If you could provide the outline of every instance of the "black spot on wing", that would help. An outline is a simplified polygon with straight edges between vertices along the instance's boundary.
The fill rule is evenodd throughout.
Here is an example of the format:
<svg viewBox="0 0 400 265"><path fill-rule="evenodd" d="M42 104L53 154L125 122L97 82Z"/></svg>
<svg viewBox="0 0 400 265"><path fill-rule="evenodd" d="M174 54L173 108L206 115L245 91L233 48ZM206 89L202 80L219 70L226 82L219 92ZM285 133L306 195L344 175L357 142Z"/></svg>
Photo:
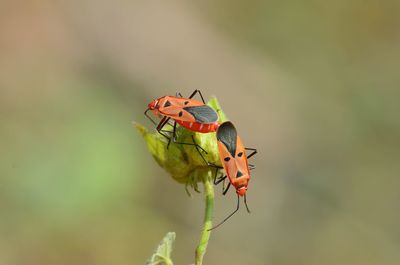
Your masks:
<svg viewBox="0 0 400 265"><path fill-rule="evenodd" d="M172 105L170 101L167 100L164 105L164 107L168 107Z"/></svg>
<svg viewBox="0 0 400 265"><path fill-rule="evenodd" d="M233 157L235 157L236 150L237 134L236 130L234 126L231 122L223 122L219 127L217 131L217 137L218 141L221 141L226 147L232 156Z"/></svg>
<svg viewBox="0 0 400 265"><path fill-rule="evenodd" d="M216 112L210 107L206 105L204 105L200 106L184 107L183 109L187 111L192 115L193 115L196 121L196 122L203 123L212 123L217 121L218 120L218 116Z"/></svg>

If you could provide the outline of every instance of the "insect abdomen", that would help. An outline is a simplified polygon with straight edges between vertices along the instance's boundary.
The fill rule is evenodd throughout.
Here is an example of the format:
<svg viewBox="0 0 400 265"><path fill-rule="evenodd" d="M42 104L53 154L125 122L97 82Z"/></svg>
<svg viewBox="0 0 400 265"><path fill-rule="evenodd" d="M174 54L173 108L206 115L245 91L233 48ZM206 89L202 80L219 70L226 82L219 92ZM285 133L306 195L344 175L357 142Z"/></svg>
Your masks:
<svg viewBox="0 0 400 265"><path fill-rule="evenodd" d="M176 122L189 130L197 132L206 133L211 132L215 132L218 127L218 123L217 122L211 123L205 123L191 122L181 121L177 120Z"/></svg>

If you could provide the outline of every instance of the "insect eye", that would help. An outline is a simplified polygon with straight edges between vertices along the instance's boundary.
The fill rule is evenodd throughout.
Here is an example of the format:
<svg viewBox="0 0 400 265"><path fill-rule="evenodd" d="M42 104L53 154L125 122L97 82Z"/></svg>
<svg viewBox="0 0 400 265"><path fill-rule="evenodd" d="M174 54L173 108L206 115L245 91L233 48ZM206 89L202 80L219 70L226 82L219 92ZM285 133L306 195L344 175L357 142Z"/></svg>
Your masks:
<svg viewBox="0 0 400 265"><path fill-rule="evenodd" d="M230 161L230 157L225 157L224 160L225 161L227 162Z"/></svg>
<svg viewBox="0 0 400 265"><path fill-rule="evenodd" d="M244 152L240 152L239 154L238 152L238 157L242 157L243 153Z"/></svg>

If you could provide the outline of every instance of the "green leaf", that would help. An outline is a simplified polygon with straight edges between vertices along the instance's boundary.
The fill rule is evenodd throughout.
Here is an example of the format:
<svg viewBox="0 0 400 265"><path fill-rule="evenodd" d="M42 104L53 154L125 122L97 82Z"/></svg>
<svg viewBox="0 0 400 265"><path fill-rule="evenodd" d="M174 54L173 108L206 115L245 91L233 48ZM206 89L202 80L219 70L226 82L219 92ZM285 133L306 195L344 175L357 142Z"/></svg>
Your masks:
<svg viewBox="0 0 400 265"><path fill-rule="evenodd" d="M159 265L157 264L173 265L171 258L171 254L172 252L173 246L176 236L175 232L168 232L165 237L164 237L151 257L146 261L146 265Z"/></svg>

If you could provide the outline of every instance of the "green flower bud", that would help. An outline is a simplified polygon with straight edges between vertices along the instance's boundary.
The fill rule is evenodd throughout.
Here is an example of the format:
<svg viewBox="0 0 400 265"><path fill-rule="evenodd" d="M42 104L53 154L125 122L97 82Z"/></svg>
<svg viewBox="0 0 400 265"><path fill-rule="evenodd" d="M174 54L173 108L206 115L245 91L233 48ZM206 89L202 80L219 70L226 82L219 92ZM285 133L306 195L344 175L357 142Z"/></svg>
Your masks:
<svg viewBox="0 0 400 265"><path fill-rule="evenodd" d="M149 151L159 165L167 171L177 182L192 186L197 192L197 183L202 181L207 177L212 176L211 172L216 170L206 164L199 153L200 151L205 159L210 163L221 166L215 133L198 133L190 131L178 125L176 131L177 141L184 143L193 143L193 140L207 152L207 154L200 149L198 151L194 145L187 145L171 142L167 150L168 140L156 131L151 132L141 124L135 124L136 127L146 141ZM214 96L207 104L215 110L218 114L220 123L227 120L225 115L222 111L216 98ZM172 126L166 125L163 130L173 131Z"/></svg>

